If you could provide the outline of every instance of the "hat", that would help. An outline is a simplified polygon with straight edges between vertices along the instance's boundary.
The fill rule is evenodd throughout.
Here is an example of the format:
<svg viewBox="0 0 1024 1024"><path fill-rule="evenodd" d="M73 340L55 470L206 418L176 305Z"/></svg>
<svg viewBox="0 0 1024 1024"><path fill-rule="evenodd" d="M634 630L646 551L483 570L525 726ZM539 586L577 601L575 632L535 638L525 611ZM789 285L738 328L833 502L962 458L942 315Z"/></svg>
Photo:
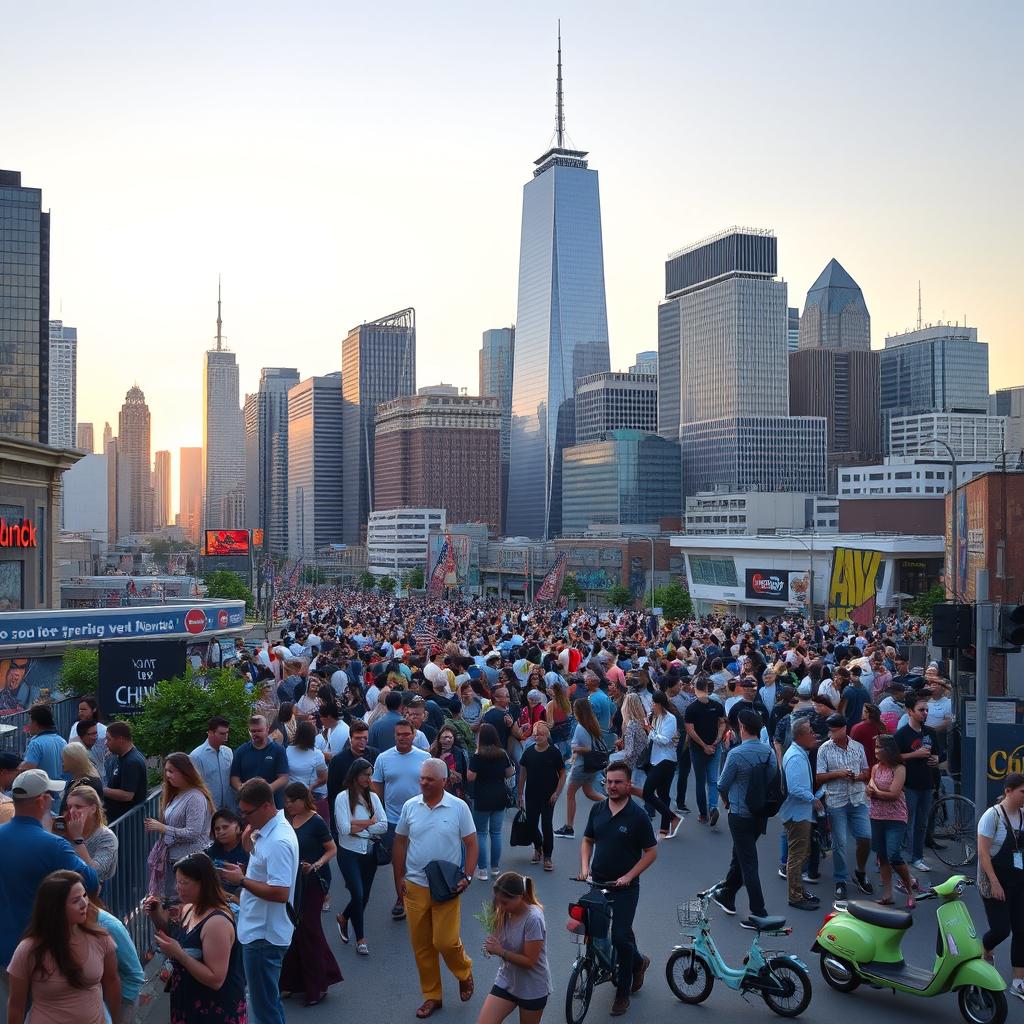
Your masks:
<svg viewBox="0 0 1024 1024"><path fill-rule="evenodd" d="M40 796L47 792L56 793L63 793L66 783L60 780L51 780L43 769L30 769L21 773L15 778L11 792L14 799L32 799Z"/></svg>
<svg viewBox="0 0 1024 1024"><path fill-rule="evenodd" d="M18 755L12 752L0 752L0 771L17 769L23 759Z"/></svg>
<svg viewBox="0 0 1024 1024"><path fill-rule="evenodd" d="M812 683L808 680L804 680L799 685L797 689L797 694L802 697L809 697L812 693Z"/></svg>
<svg viewBox="0 0 1024 1024"><path fill-rule="evenodd" d="M841 714L835 713L828 716L826 720L826 725L829 729L838 728L845 728L847 724L846 718Z"/></svg>
<svg viewBox="0 0 1024 1024"><path fill-rule="evenodd" d="M500 660L502 656L500 652L496 650L492 650L487 653L484 659L485 663L490 661L496 659Z"/></svg>
<svg viewBox="0 0 1024 1024"><path fill-rule="evenodd" d="M527 695L527 699L530 700L543 701L545 698L541 690L531 689Z"/></svg>

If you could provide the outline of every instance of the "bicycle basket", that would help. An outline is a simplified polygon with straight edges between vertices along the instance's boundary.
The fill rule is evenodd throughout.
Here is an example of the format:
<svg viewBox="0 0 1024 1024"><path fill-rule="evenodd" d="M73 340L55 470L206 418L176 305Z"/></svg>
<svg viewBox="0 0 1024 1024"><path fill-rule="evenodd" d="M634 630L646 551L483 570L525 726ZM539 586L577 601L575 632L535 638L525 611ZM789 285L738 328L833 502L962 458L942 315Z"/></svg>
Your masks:
<svg viewBox="0 0 1024 1024"><path fill-rule="evenodd" d="M608 902L600 892L591 892L580 898L577 904L585 910L586 932L592 939L599 940L607 938L609 933L611 916L610 908Z"/></svg>
<svg viewBox="0 0 1024 1024"><path fill-rule="evenodd" d="M677 904L677 919L682 928L691 930L700 928L707 920L706 910L702 900L698 898L692 898Z"/></svg>

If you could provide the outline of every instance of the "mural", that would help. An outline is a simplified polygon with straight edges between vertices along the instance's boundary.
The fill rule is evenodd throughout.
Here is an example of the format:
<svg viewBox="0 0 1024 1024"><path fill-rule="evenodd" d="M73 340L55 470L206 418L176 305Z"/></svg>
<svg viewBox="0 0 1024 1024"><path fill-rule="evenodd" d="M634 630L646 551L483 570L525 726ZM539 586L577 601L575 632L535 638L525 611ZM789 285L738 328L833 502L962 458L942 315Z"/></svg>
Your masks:
<svg viewBox="0 0 1024 1024"><path fill-rule="evenodd" d="M586 569L575 571L576 583L585 591L606 592L619 581L613 577L603 568L597 569Z"/></svg>
<svg viewBox="0 0 1024 1024"><path fill-rule="evenodd" d="M26 710L39 701L58 700L65 696L60 690L59 675L62 659L58 657L15 657L0 660L0 716Z"/></svg>

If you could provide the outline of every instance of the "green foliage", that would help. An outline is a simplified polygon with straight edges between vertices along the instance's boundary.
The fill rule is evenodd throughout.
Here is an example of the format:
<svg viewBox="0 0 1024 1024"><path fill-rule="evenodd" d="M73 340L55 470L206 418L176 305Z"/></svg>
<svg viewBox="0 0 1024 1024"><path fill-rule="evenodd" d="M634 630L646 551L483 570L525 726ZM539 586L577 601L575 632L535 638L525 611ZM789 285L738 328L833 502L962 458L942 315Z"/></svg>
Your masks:
<svg viewBox="0 0 1024 1024"><path fill-rule="evenodd" d="M615 584L609 590L607 594L607 598L609 602L613 607L622 608L633 605L633 596L628 588L620 584Z"/></svg>
<svg viewBox="0 0 1024 1024"><path fill-rule="evenodd" d="M577 582L574 575L566 575L563 581L560 596L572 600L579 602L584 600L585 596L584 592Z"/></svg>
<svg viewBox="0 0 1024 1024"><path fill-rule="evenodd" d="M425 580L424 569L421 567L416 567L406 572L403 576L402 580L407 589L423 589Z"/></svg>
<svg viewBox="0 0 1024 1024"><path fill-rule="evenodd" d="M99 678L99 655L97 649L82 647L71 647L63 655L60 671L60 692L71 695L93 695L97 693Z"/></svg>
<svg viewBox="0 0 1024 1024"><path fill-rule="evenodd" d="M326 583L326 573L318 567L314 565L304 565L302 572L302 581L305 585L312 586L318 586Z"/></svg>
<svg viewBox="0 0 1024 1024"><path fill-rule="evenodd" d="M397 582L391 575L386 575L377 580L377 586L382 592L389 595L394 593L397 586Z"/></svg>
<svg viewBox="0 0 1024 1024"><path fill-rule="evenodd" d="M151 537L146 541L146 546L149 551L156 556L164 556L175 552L194 551L194 547L191 543L155 537Z"/></svg>
<svg viewBox="0 0 1024 1024"><path fill-rule="evenodd" d="M905 611L912 615L927 619L931 618L933 608L937 604L945 602L947 598L944 586L940 584L936 584L927 591L908 602L903 606Z"/></svg>
<svg viewBox="0 0 1024 1024"><path fill-rule="evenodd" d="M372 590L376 584L376 579L373 574L366 570L362 571L357 578L357 585L363 590Z"/></svg>
<svg viewBox="0 0 1024 1024"><path fill-rule="evenodd" d="M245 600L247 612L254 608L254 598L252 593L238 574L225 570L218 570L206 575L205 580L209 597L213 599Z"/></svg>
<svg viewBox="0 0 1024 1024"><path fill-rule="evenodd" d="M691 597L678 580L672 580L667 585L655 589L654 596L654 607L662 607L665 620L674 621L692 618L693 610Z"/></svg>
<svg viewBox="0 0 1024 1024"><path fill-rule="evenodd" d="M208 669L201 676L188 667L184 677L177 677L158 683L154 691L143 700L141 712L132 719L135 743L148 756L163 756L176 751L189 752L205 740L208 720L215 715L222 715L230 721L230 745L235 748L247 738L247 723L257 696L246 692L245 680L229 669Z"/></svg>

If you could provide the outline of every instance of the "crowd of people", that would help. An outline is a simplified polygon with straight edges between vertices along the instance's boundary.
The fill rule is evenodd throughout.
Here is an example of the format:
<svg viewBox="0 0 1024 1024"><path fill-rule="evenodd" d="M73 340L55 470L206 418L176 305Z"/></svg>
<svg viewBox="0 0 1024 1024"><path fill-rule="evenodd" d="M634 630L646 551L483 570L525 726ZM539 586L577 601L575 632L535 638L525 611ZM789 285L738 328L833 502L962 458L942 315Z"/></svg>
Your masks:
<svg viewBox="0 0 1024 1024"><path fill-rule="evenodd" d="M466 1002L474 995L473 961L463 945L461 895L473 883L489 883L496 914L484 950L501 961L479 1019L492 1024L517 1011L523 1024L539 1020L551 989L539 876L504 868L509 811L538 871L552 872L570 842L580 841L565 869L610 884L618 968L613 1015L625 1013L649 966L632 932L641 879L664 841L683 863L688 829L705 828L731 842L727 869L713 897L724 913L738 916L737 896L745 889L750 916L768 913L757 850L771 815L783 823L778 868L791 908L818 910L822 857L831 850L832 892L840 900L855 890L889 905L899 898L912 908L927 862L929 810L942 765L955 753L948 686L935 665L911 666L900 652L916 625L892 619L852 630L783 616L749 623L730 617L666 623L653 614L385 596L320 588L292 590L280 605L274 639L255 651L240 643L231 664L246 680L255 700L246 740L233 748L229 720L211 718L204 743L163 759L159 813L144 824L154 834L147 900L174 1021L283 1022L285 999L318 1005L343 978L323 922L358 956L371 957L376 931L366 912L379 868L389 869L390 917L405 924L421 987L420 1020L442 1007L442 960ZM102 903L102 887L117 869L118 845L109 824L146 798L146 763L125 722L99 723L94 700L83 698L70 743L56 734L46 706L30 710L31 742L17 765L0 759L0 786L13 797L0 807L0 856L15 867L0 878L9 1018L21 1024L28 998L41 1021L87 990L77 1019L132 1021L138 972ZM990 927L984 939L988 955L1010 935L1014 986L1024 986L1022 849L1024 778L980 822L980 878ZM333 867L348 896L331 907ZM553 820L564 793L565 821Z"/></svg>

